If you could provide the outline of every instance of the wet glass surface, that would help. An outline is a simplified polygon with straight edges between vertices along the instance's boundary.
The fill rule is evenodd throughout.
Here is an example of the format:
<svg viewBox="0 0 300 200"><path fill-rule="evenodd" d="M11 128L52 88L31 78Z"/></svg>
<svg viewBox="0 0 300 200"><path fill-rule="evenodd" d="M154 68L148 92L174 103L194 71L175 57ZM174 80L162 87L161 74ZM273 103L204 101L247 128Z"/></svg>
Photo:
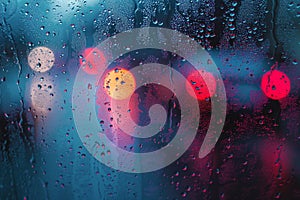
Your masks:
<svg viewBox="0 0 300 200"><path fill-rule="evenodd" d="M300 199L300 163L298 159L300 151L300 97L300 71L299 67L300 51L300 3L296 1L262 0L255 1L245 0L145 1L129 0L122 1L82 0L63 1L59 0L33 1L15 0L0 0L0 191L0 199L278 199ZM167 65L184 76L187 81L179 90L196 98L201 112L200 122L196 136L189 148L171 164L158 170L146 173L129 173L108 167L100 162L89 152L79 136L74 120L72 100L76 76L80 70L88 76L96 76L100 66L108 63L106 55L96 47L100 43L122 32L145 27L167 28L178 31L192 38L206 50L211 58L218 68L225 86L227 107L225 124L220 137L212 151L202 159L198 155L209 126L211 115L211 97L216 94L220 84L212 72L199 71L184 57L162 49L151 48L131 51L131 47L123 47L127 52L110 64L97 82L85 85L87 90L97 89L93 99L98 121L109 139L126 152L147 153L167 146L174 138L182 122L182 105L172 90L161 85L152 83L136 88L136 76L129 71L142 64L157 63ZM128 114L137 125L144 126L151 124L151 106L160 104L165 121L156 135L146 138L135 138L119 128L112 114L113 100L129 99L130 103ZM100 157L106 158L114 151L103 144L98 144ZM166 38L158 34L163 44ZM189 93L189 88L194 90L195 94ZM174 76L170 72L168 78Z"/></svg>

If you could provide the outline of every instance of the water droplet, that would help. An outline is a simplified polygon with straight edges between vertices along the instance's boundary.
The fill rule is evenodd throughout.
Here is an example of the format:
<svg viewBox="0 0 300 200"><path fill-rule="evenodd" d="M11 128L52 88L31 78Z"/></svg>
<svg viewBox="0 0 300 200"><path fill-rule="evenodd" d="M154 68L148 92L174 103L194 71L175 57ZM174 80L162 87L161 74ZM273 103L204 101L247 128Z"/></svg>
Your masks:
<svg viewBox="0 0 300 200"><path fill-rule="evenodd" d="M237 6L237 2L235 1L233 1L232 4L232 6L235 6L233 7Z"/></svg>
<svg viewBox="0 0 300 200"><path fill-rule="evenodd" d="M298 62L295 58L292 62L292 64L297 65L298 63Z"/></svg>
<svg viewBox="0 0 300 200"><path fill-rule="evenodd" d="M187 195L186 191L185 193L184 191L181 195L182 197L186 197Z"/></svg>

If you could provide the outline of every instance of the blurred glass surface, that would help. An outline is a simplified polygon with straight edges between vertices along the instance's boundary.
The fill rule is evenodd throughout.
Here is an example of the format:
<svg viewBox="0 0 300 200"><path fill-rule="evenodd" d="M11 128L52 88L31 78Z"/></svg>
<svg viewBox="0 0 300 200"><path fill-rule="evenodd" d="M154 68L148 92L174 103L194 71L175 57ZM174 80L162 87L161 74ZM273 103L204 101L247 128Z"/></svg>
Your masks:
<svg viewBox="0 0 300 200"><path fill-rule="evenodd" d="M274 0L197 0L193 1L173 0L144 1L130 0L116 1L88 0L74 0L70 1L54 0L27 1L21 0L0 0L0 199L185 199L300 199L300 163L298 159L300 151L300 70L299 66L300 52L300 3L296 1ZM72 113L72 90L75 77L85 55L86 49L95 47L107 38L124 31L148 26L168 28L179 31L191 37L205 48L218 66L225 85L227 98L227 115L223 132L213 151L203 159L198 159L198 152L203 141L210 117L209 100L198 100L202 119L195 139L186 153L172 164L160 170L142 174L127 173L112 169L100 163L86 150L77 133ZM152 87L136 89L135 95L141 95L136 104L146 104L140 109L144 120L134 119L142 125L149 123L145 110L147 106L147 97L163 102L165 109L169 109L176 114L181 108L170 109L178 104L177 99L164 99L162 93L170 97L169 91L160 87L161 93L156 85ZM146 50L138 53L134 52L120 58L116 64L137 65L141 62L147 63L157 61L167 64L173 56L169 53L153 50ZM289 91L277 100L271 91L278 91L282 84L276 81L269 92L261 85L262 78L269 70L279 70L291 81ZM128 151L149 151L165 145L173 136L163 137L164 131L155 138L135 145L121 138L119 144ZM176 131L178 118L174 117L168 121L171 129ZM188 69L189 64L176 57L174 62Z"/></svg>

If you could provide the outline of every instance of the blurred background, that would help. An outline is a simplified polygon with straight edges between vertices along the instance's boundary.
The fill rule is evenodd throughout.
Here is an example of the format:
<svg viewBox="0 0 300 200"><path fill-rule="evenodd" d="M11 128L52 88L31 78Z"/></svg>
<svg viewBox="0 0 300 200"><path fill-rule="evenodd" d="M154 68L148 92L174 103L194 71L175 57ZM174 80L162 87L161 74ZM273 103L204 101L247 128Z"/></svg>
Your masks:
<svg viewBox="0 0 300 200"><path fill-rule="evenodd" d="M300 51L300 2L281 0L194 0L188 1L176 0L125 0L121 1L89 0L74 0L70 1L54 0L0 0L0 199L180 199L300 199L300 163L297 158L300 153L300 71L299 67ZM98 162L84 147L76 131L72 113L72 90L76 74L80 67L89 60L90 51L107 38L127 30L149 26L167 28L179 31L189 36L203 46L211 56L219 69L225 85L227 98L227 115L223 131L213 151L202 160L197 157L208 125L210 103L209 96L198 98L202 116L197 135L191 146L185 154L172 164L158 171L141 174L131 174L112 169ZM136 115L136 122L142 125L147 123L147 108L154 103L145 101L150 97L161 103L167 111L173 110L173 114L168 119L170 129L176 130L180 108L176 107L178 103L166 89L153 86L137 89L134 94L139 97L136 104L141 106L142 114ZM130 69L140 63L155 62L168 63L172 56L172 64L188 69L192 68L183 58L175 57L167 52L149 51L133 52L120 58L110 69L120 66ZM163 137L163 130L158 137L135 144L121 137L120 142L124 149L132 151L138 146L147 150L165 145L170 140ZM162 93L167 94L168 98L161 98Z"/></svg>

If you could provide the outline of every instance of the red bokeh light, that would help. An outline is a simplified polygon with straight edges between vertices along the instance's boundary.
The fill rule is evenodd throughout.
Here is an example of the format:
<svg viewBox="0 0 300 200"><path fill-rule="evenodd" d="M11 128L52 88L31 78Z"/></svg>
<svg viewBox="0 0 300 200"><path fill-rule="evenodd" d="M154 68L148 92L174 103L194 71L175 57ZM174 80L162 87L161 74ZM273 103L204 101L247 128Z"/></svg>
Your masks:
<svg viewBox="0 0 300 200"><path fill-rule="evenodd" d="M79 61L80 63L80 65L85 72L89 74L94 75L98 73L101 67L104 67L107 61L104 55L99 49L95 48L88 48L83 51L82 56Z"/></svg>
<svg viewBox="0 0 300 200"><path fill-rule="evenodd" d="M186 88L188 88L188 84L190 84L192 86L193 90L194 91L192 91L188 89L187 90L190 95L194 95L191 93L194 92L195 93L198 100L204 100L214 95L216 91L216 80L214 76L209 72L203 71L204 70L200 71L195 71L188 75L186 84ZM205 81L206 79L206 83Z"/></svg>
<svg viewBox="0 0 300 200"><path fill-rule="evenodd" d="M267 97L272 99L277 100L281 99L285 97L289 94L290 90L290 81L287 75L284 73L278 70L270 70L263 75L261 83L261 88L264 93Z"/></svg>

